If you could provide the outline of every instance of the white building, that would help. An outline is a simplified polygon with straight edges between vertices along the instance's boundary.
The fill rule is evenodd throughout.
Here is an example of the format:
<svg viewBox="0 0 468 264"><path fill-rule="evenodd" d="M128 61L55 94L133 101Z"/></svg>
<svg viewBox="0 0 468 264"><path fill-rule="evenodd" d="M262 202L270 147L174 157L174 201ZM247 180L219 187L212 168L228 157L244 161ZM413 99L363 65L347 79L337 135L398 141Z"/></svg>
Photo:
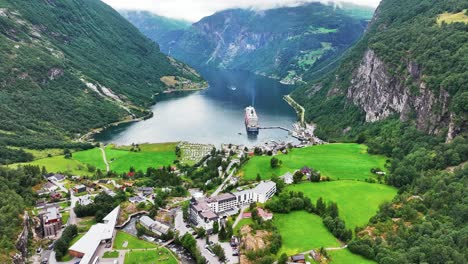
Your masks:
<svg viewBox="0 0 468 264"><path fill-rule="evenodd" d="M107 215L103 220L103 223L98 223L92 226L86 234L82 237L74 244L69 248L69 255L76 257L81 258L79 264L88 264L92 262L92 260L96 258L96 252L99 246L103 242L110 242L115 234L114 228L119 214L120 206L117 206L114 210Z"/></svg>
<svg viewBox="0 0 468 264"><path fill-rule="evenodd" d="M233 193L236 196L238 205L240 206L249 204L255 202L264 203L273 196L276 192L276 183L269 181L263 181L254 188Z"/></svg>
<svg viewBox="0 0 468 264"><path fill-rule="evenodd" d="M279 177L284 181L285 184L289 184L288 185L293 183L294 181L293 176L294 175L289 172L287 172L287 173Z"/></svg>
<svg viewBox="0 0 468 264"><path fill-rule="evenodd" d="M158 235L167 234L170 229L170 227L158 221L156 221L145 215L145 216L140 217L139 222L140 220L140 224L149 230Z"/></svg>

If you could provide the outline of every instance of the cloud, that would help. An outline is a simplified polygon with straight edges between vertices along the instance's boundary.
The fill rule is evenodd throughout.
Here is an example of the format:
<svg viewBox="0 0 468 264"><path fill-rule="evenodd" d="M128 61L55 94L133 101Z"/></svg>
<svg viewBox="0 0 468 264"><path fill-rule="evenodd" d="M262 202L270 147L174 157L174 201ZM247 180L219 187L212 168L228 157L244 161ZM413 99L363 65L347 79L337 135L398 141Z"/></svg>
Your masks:
<svg viewBox="0 0 468 264"><path fill-rule="evenodd" d="M302 3L309 2L317 2L317 1L330 3L349 2L357 4L375 7L379 4L380 0L349 0L345 1L335 0L101 0L116 9L139 10L144 10L152 12L156 14L168 17L187 20L193 22L197 21L206 16L212 15L215 12L231 8L239 8L268 9L276 7L291 6L296 6Z"/></svg>

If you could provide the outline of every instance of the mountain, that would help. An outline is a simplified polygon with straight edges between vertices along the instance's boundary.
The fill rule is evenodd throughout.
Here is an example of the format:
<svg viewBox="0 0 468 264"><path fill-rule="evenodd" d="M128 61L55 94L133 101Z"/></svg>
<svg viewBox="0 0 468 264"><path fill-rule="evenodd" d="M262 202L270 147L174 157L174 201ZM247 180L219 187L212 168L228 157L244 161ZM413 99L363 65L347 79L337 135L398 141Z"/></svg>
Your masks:
<svg viewBox="0 0 468 264"><path fill-rule="evenodd" d="M468 72L468 30L466 10L468 6L468 2L455 0L449 1L383 0L378 8L365 36L347 53L338 69L324 78L304 86L292 93L292 97L305 107L307 120L319 123L318 133L323 137L330 139L353 137L360 133L362 125L392 118L412 122L419 130L429 134L445 136L448 141L467 130Z"/></svg>
<svg viewBox="0 0 468 264"><path fill-rule="evenodd" d="M32 148L51 148L74 147L69 140L94 128L104 126L112 122L148 115L146 107L153 103L152 95L168 88L160 79L165 76L176 76L197 82L202 78L191 68L161 53L157 44L146 37L110 7L98 0L77 0L63 1L43 0L21 1L8 0L0 2L0 103L0 163L5 163L30 159L29 155L18 149L23 147Z"/></svg>
<svg viewBox="0 0 468 264"><path fill-rule="evenodd" d="M119 10L119 13L129 21L136 27L144 34L151 39L159 43L160 37L171 31L180 30L184 30L190 27L191 23L187 21L169 18L157 15L153 13L146 11Z"/></svg>
<svg viewBox="0 0 468 264"><path fill-rule="evenodd" d="M148 22L140 23L130 20L150 37L159 43L163 52L194 66L212 66L222 68L247 70L255 73L280 79L287 83L294 83L305 79L309 79L318 71L324 71L324 67L333 65L344 51L360 38L371 16L373 9L353 6L348 9L315 3L300 6L279 8L261 11L242 9L233 9L218 12L202 19L186 29L171 31L158 36L156 32L146 31Z"/></svg>

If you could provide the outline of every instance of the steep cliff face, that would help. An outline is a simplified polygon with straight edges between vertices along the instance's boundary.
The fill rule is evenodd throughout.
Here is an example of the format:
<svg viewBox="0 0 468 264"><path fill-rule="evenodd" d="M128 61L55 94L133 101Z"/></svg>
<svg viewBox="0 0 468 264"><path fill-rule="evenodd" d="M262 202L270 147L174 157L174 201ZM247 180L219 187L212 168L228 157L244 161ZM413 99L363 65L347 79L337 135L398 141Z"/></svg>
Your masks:
<svg viewBox="0 0 468 264"><path fill-rule="evenodd" d="M428 89L426 84L422 79L422 70L420 66L413 62L408 62L405 75L397 75L390 73L389 68L375 53L372 49L366 50L359 66L353 76L350 87L347 90L346 97L361 108L364 112L366 121L371 122L382 120L393 114L398 114L403 122L415 117L417 128L432 134L437 134L441 132L441 128L447 127L451 121L449 109L450 97L447 91L441 89L438 96ZM413 90L408 85L408 77L410 77L415 84L411 83ZM447 135L451 137L454 135Z"/></svg>
<svg viewBox="0 0 468 264"><path fill-rule="evenodd" d="M431 3L415 0L383 0L377 10L364 36L347 54L334 72L310 85L306 85L295 91L292 96L305 107L308 119L319 123L327 136L338 138L349 132L353 136L353 128L360 127L367 122L375 122L391 117L398 116L400 120L412 122L420 130L430 134L444 136L449 141L455 136L467 131L468 107L468 69L468 24L465 20L452 18L462 16L468 7L468 2L459 0L447 2L441 1Z"/></svg>

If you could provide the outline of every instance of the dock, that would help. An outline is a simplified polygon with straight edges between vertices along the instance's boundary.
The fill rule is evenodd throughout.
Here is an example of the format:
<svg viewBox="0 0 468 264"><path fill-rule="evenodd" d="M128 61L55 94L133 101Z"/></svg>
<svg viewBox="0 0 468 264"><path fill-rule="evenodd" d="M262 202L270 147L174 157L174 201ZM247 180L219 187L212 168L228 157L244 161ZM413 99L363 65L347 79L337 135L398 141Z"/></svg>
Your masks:
<svg viewBox="0 0 468 264"><path fill-rule="evenodd" d="M293 137L301 141L307 141L307 138L296 135L293 130L284 127L278 126L268 126L266 127L258 127L258 129L278 129L286 131Z"/></svg>

